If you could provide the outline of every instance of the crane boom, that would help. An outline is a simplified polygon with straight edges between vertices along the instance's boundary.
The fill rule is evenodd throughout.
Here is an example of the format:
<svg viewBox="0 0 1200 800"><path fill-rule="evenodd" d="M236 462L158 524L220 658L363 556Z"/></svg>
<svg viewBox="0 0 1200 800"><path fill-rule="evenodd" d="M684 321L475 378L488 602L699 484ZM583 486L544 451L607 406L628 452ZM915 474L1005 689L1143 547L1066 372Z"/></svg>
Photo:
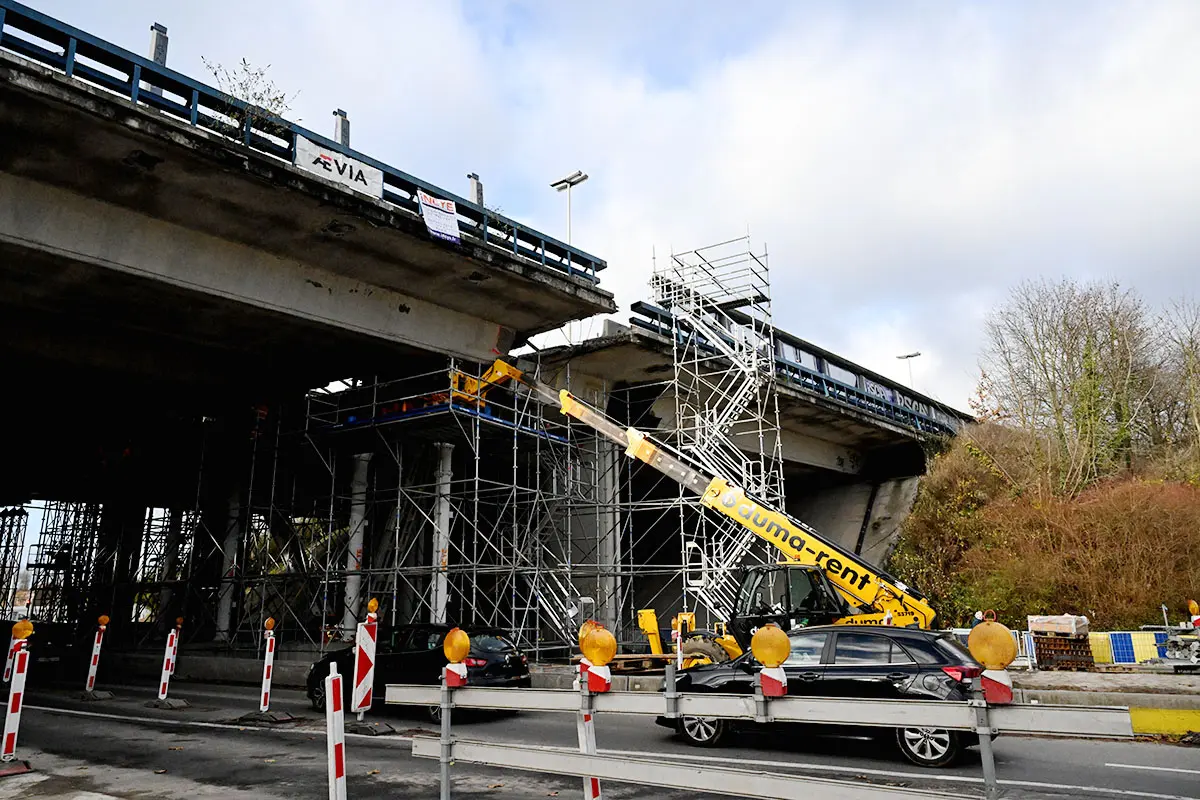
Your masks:
<svg viewBox="0 0 1200 800"><path fill-rule="evenodd" d="M632 427L623 427L575 397L567 389L558 390L523 375L518 380L537 394L543 401L559 407L562 413L578 420L614 443L624 447L627 455L639 459L699 495L701 504L739 524L775 547L792 563L818 567L852 608L861 609L860 613L847 617L845 621L859 624L889 621L897 625L914 625L927 629L936 614L922 594L853 554L824 539L816 530L782 511L753 498L721 476L712 474L674 453L648 435Z"/></svg>

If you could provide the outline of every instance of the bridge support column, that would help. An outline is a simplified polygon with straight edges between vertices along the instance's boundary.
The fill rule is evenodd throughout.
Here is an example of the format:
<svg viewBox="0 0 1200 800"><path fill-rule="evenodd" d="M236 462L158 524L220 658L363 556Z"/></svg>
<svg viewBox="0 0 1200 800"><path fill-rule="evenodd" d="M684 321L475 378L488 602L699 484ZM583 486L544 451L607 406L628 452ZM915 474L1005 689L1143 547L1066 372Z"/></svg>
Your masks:
<svg viewBox="0 0 1200 800"><path fill-rule="evenodd" d="M164 544L164 555L158 580L164 584L160 591L159 606L159 619L172 619L177 615L166 613L173 597L173 587L167 583L174 579L182 530L182 511L172 508L169 512L167 534Z"/></svg>
<svg viewBox="0 0 1200 800"><path fill-rule="evenodd" d="M916 497L920 477L902 477L877 481L864 481L826 487L810 493L788 492L788 512L806 522L845 550L861 554L868 563L880 565L890 556L903 522L910 512Z"/></svg>
<svg viewBox="0 0 1200 800"><path fill-rule="evenodd" d="M431 610L431 622L437 624L446 623L449 595L448 574L447 574L451 527L451 510L449 497L452 477L452 455L454 444L437 443L438 465L435 475L435 488L434 527L432 552L434 573L432 583Z"/></svg>
<svg viewBox="0 0 1200 800"><path fill-rule="evenodd" d="M365 536L369 466L372 456L371 452L354 455L354 469L351 481L349 536L348 548L345 565L346 571L342 631L344 636L352 638L356 629L361 602L363 557L363 545Z"/></svg>
<svg viewBox="0 0 1200 800"><path fill-rule="evenodd" d="M228 513L222 545L222 569L216 621L216 641L228 641L231 637L232 608L234 591L236 583L237 557L239 542L241 507L239 494L235 491L231 495L228 502Z"/></svg>
<svg viewBox="0 0 1200 800"><path fill-rule="evenodd" d="M620 572L622 563L621 540L621 522L619 481L623 455L616 446L609 443L601 443L601 448L597 455L598 478L596 485L597 582L598 586L597 609L601 623L616 633L623 622L621 605L622 583Z"/></svg>

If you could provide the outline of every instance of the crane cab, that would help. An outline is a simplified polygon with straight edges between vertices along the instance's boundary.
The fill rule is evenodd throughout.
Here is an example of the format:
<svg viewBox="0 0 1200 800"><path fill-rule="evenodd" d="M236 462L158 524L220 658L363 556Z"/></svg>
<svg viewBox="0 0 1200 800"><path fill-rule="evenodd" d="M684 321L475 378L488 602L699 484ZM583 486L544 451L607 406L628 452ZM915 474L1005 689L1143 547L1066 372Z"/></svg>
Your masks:
<svg viewBox="0 0 1200 800"><path fill-rule="evenodd" d="M832 586L823 570L816 566L785 563L755 566L747 569L738 592L732 618L728 622L729 631L744 649L748 649L753 631L769 623L776 624L785 631L804 626L830 624L852 613L844 599Z"/></svg>

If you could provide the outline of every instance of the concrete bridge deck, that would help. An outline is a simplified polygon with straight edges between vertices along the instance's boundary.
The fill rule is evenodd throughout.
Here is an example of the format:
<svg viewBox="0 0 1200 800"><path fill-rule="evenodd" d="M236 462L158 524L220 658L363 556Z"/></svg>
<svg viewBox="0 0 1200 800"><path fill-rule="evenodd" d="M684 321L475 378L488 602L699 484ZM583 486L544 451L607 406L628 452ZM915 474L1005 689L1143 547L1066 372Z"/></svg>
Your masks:
<svg viewBox="0 0 1200 800"><path fill-rule="evenodd" d="M0 362L23 380L0 397L0 411L23 462L0 468L0 489L14 501L48 491L48 482L82 474L78 464L132 439L174 441L188 454L194 431L179 420L200 415L217 418L337 379L436 357L488 361L535 334L615 307L611 295L597 286L604 261L283 119L274 118L203 84L11 0L0 0ZM419 192L457 203L458 242L433 237L420 215ZM311 168L312 148L379 177L376 193L364 193Z"/></svg>

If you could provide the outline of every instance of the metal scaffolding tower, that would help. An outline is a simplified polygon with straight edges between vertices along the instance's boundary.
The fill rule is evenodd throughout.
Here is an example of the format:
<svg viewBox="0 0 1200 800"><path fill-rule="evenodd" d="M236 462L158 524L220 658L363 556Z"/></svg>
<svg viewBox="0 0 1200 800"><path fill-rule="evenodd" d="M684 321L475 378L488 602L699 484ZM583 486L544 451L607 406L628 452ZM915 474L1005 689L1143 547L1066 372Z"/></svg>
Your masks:
<svg viewBox="0 0 1200 800"><path fill-rule="evenodd" d="M675 255L654 270L651 281L657 302L671 313L673 325L674 399L675 413L672 439L677 447L712 471L775 507L784 507L782 456L774 364L775 351L767 254L754 254L747 238L742 238ZM679 494L680 532L685 560L684 590L719 620L728 619L735 599L734 570L748 559L767 560L767 552L755 536L729 521L694 512L698 501L681 490Z"/></svg>
<svg viewBox="0 0 1200 800"><path fill-rule="evenodd" d="M16 594L28 520L28 515L24 508L0 508L0 613L7 615L13 607Z"/></svg>
<svg viewBox="0 0 1200 800"><path fill-rule="evenodd" d="M37 541L30 547L29 566L31 574L29 609L32 619L49 622L77 622L84 617L92 584L92 571L96 553L96 532L99 528L100 504L50 501L44 504L41 529Z"/></svg>

